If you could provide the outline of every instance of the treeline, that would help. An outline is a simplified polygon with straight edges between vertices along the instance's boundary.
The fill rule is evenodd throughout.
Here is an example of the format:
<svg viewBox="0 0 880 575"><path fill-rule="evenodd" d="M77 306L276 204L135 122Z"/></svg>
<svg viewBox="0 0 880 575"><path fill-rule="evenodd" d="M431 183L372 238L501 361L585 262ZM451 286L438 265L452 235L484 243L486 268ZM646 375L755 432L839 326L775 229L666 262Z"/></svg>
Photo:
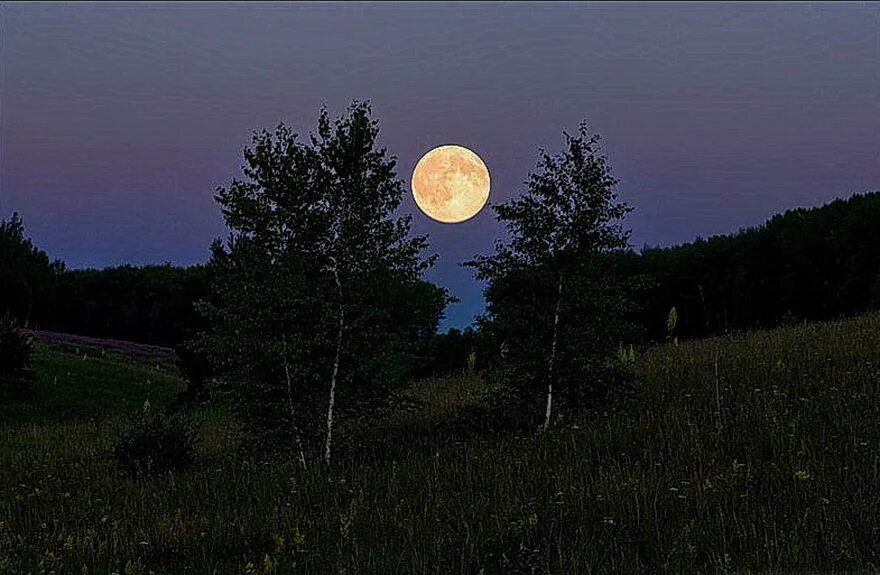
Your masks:
<svg viewBox="0 0 880 575"><path fill-rule="evenodd" d="M42 324L46 329L98 337L105 337L175 347L192 335L202 323L193 303L206 296L208 289L208 272L205 265L182 267L167 264L137 267L128 265L102 269L68 270L63 273L58 284L61 288L52 317L46 318Z"/></svg>
<svg viewBox="0 0 880 575"><path fill-rule="evenodd" d="M671 247L644 248L641 252L619 250L600 255L616 285L625 287L635 305L627 314L629 341L637 344L720 335L731 331L767 328L793 322L829 320L880 309L880 196L880 191L835 200L820 207L788 210L755 227ZM435 337L431 348L432 368L436 373L466 369L469 364L485 369L496 358L499 344L489 322L481 321L482 329L453 330ZM528 295L535 291L522 286ZM676 321L669 322L672 311Z"/></svg>
<svg viewBox="0 0 880 575"><path fill-rule="evenodd" d="M672 247L643 249L641 253L623 251L609 256L630 285L637 284L640 301L640 340L662 341L668 337L697 338L737 330L773 327L786 322L825 320L880 308L880 193L873 192L835 200L821 207L789 210L756 227ZM186 267L169 265L125 266L71 271L61 261L53 261L27 238L22 220L16 215L0 224L0 312L31 328L121 339L175 347L199 327L200 317L192 303L208 294L208 271L205 264ZM474 360L482 367L487 353L476 329L470 328L437 335L431 344L430 363L422 371L439 373L466 367L469 353L480 349ZM673 306L678 317L673 335L668 332L667 320Z"/></svg>
<svg viewBox="0 0 880 575"><path fill-rule="evenodd" d="M762 225L733 234L717 236L674 247L644 249L639 257L634 254L631 269L648 278L651 284L645 309L645 325L650 339L660 340L667 335L666 319L674 305L678 319L674 336L689 338L720 334L728 331L772 327L785 322L827 320L880 308L880 193L874 192L836 200L817 208L789 210L773 217Z"/></svg>
<svg viewBox="0 0 880 575"><path fill-rule="evenodd" d="M123 339L144 343L173 346L181 342L199 323L193 302L207 294L207 271L204 265L181 267L168 264L137 267L129 265L99 269L70 270L59 260L53 261L26 236L24 223L16 213L11 218L0 222L0 314L8 316L20 325L33 329L68 332L82 335Z"/></svg>
<svg viewBox="0 0 880 575"><path fill-rule="evenodd" d="M139 266L125 265L100 269L67 269L62 261L51 261L46 253L34 246L24 233L23 223L18 215L0 223L0 315L9 316L23 327L97 337L105 337L175 347L190 336L201 323L193 303L208 294L208 273L205 265L182 267L169 264Z"/></svg>

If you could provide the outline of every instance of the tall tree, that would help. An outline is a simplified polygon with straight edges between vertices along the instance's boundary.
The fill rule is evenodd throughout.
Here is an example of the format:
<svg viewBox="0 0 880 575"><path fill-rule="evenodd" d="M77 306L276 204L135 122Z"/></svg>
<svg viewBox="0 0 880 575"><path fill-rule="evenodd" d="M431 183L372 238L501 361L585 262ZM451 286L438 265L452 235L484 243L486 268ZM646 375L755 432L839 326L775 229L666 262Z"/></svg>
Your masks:
<svg viewBox="0 0 880 575"><path fill-rule="evenodd" d="M395 160L378 143L379 128L368 104L354 102L343 116L332 122L325 109L320 113L316 132L304 143L286 126L255 135L252 147L245 150L245 179L219 189L216 197L232 233L226 245L215 243L212 262L213 294L204 308L214 326L206 341L219 368L256 388L262 385L264 403L287 405L283 416L270 417L269 421L287 420L291 429L315 428L307 413L313 414L318 389L325 392L323 460L331 460L334 429L339 415L386 403L405 380L412 344L433 334L446 302L445 291L420 281L420 275L434 260L423 256L427 238L410 236L410 218L394 216L405 191L395 172ZM238 403L255 404L255 394L237 393Z"/></svg>
<svg viewBox="0 0 880 575"><path fill-rule="evenodd" d="M30 239L26 237L23 221L15 212L9 220L0 220L0 293L4 294L0 302L0 313L8 314L27 327L33 327L51 319L55 301L57 283L64 269L63 263L59 261L51 261L45 252L34 246Z"/></svg>
<svg viewBox="0 0 880 575"><path fill-rule="evenodd" d="M498 221L505 223L510 239L508 243L498 243L494 254L477 258L468 264L476 268L478 278L488 281L487 312L508 348L513 368L508 377L521 393L543 382L545 393L543 428L548 428L552 420L555 387L561 383L573 405L589 386L585 382L605 379L608 374L607 363L613 355L615 318L623 313L625 304L610 287L611 272L605 254L628 246L628 233L619 224L630 208L617 200L614 180L606 158L600 153L598 136L590 133L585 122L575 136L564 132L565 148L556 155L540 149L538 166L529 176L522 196L494 207Z"/></svg>

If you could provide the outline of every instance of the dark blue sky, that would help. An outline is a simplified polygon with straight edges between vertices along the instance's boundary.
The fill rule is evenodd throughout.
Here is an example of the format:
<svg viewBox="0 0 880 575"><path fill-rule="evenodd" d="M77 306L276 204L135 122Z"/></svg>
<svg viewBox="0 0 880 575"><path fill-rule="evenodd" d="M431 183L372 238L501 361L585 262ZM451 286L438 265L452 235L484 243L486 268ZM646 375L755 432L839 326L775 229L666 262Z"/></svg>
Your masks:
<svg viewBox="0 0 880 575"><path fill-rule="evenodd" d="M629 220L634 244L671 244L752 225L785 208L810 205L880 187L880 4L866 4L518 4L184 5L159 4L31 5L0 5L0 217L19 211L37 245L74 267L170 261L181 265L205 261L210 240L225 232L212 190L239 174L240 153L252 130L287 121L303 132L310 130L322 103L337 113L353 98L372 100L385 145L399 158L399 174L407 181L418 156L436 144L457 143L479 152L493 177L492 202L517 195L541 145L557 150L563 130L586 118L604 137L622 198L636 208ZM421 216L408 196L402 209L415 214L416 232L429 233L440 260L428 278L449 287L463 302L450 308L446 325L466 325L483 306L480 287L458 263L490 248L499 231L488 210L462 225L443 225Z"/></svg>

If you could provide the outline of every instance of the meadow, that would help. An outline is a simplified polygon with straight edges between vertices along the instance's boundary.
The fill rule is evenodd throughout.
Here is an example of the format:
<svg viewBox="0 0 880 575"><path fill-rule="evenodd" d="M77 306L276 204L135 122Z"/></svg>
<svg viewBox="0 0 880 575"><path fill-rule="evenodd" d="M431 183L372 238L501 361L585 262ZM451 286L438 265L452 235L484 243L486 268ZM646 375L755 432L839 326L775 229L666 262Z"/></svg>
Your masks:
<svg viewBox="0 0 880 575"><path fill-rule="evenodd" d="M879 572L880 556L880 314L821 324L808 324L653 347L635 355L635 394L615 411L560 423L547 434L471 431L460 415L481 402L486 385L482 373L468 373L414 382L410 393L424 401L421 408L392 417L369 429L344 428L337 459L330 468L315 464L302 471L293 459L264 465L240 454L237 428L227 413L216 407L190 411L201 439L195 465L184 472L149 478L122 474L108 455L115 433L145 401L166 405L184 385L167 367L137 362L122 354L91 353L47 343L39 344L36 362L38 380L33 398L0 405L0 573L195 573L434 573Z"/></svg>

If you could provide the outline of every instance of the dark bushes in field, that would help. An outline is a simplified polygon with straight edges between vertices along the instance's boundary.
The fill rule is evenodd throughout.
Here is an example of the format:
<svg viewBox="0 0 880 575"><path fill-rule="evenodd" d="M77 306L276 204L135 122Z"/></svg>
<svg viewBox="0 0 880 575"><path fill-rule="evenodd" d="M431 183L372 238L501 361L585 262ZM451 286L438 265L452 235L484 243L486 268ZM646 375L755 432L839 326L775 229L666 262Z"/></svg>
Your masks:
<svg viewBox="0 0 880 575"><path fill-rule="evenodd" d="M177 366L186 381L187 389L178 396L177 403L181 404L202 402L208 400L208 393L207 386L212 374L210 363L206 355L193 350L191 346L183 344L176 347Z"/></svg>
<svg viewBox="0 0 880 575"><path fill-rule="evenodd" d="M30 337L19 330L14 320L8 316L0 320L0 395L18 395L30 389L34 379L34 375L30 367L33 351L33 345Z"/></svg>
<svg viewBox="0 0 880 575"><path fill-rule="evenodd" d="M120 432L113 445L113 457L120 469L128 473L137 474L154 474L184 470L194 462L197 436L191 424L180 416L168 417L154 410L146 403L143 410L132 424Z"/></svg>

